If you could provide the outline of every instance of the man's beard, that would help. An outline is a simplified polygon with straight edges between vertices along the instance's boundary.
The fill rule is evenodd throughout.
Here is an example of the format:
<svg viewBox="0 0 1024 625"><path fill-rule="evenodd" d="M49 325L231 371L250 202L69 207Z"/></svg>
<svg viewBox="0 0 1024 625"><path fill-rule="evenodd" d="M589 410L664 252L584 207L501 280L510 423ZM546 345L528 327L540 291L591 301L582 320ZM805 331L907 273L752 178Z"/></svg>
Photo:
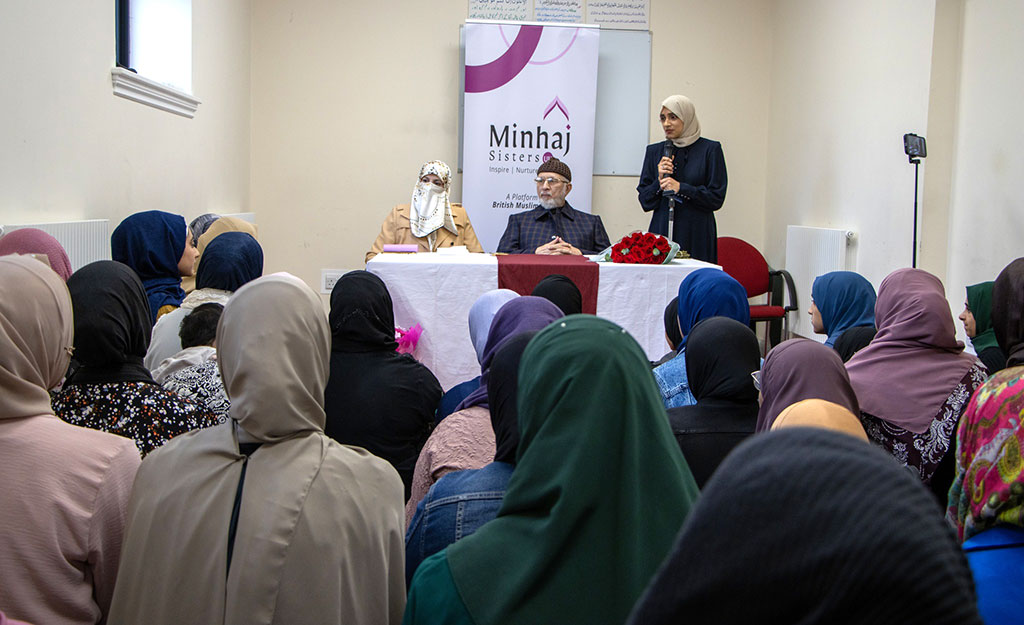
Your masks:
<svg viewBox="0 0 1024 625"><path fill-rule="evenodd" d="M539 203L543 208L547 209L551 209L558 208L563 206L565 202L564 198L562 199L557 199L552 197L547 199L539 198Z"/></svg>

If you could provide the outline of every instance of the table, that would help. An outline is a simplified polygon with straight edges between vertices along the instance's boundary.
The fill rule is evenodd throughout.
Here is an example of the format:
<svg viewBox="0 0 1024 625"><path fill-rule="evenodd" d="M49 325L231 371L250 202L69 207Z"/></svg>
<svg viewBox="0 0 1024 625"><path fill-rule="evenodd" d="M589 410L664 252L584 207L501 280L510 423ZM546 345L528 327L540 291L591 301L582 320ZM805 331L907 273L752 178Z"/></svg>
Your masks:
<svg viewBox="0 0 1024 625"><path fill-rule="evenodd" d="M434 253L400 254L382 253L367 262L366 270L378 275L386 284L393 300L396 324L406 328L418 322L424 329L414 356L434 373L444 390L480 374L479 365L469 336L468 323L469 308L481 294L498 287L498 258L489 254L456 254ZM668 351L664 330L663 315L665 306L677 293L679 284L688 273L700 268L722 268L717 265L686 258L663 265L634 265L599 262L599 283L597 315L621 325L634 337L651 360L656 360Z"/></svg>

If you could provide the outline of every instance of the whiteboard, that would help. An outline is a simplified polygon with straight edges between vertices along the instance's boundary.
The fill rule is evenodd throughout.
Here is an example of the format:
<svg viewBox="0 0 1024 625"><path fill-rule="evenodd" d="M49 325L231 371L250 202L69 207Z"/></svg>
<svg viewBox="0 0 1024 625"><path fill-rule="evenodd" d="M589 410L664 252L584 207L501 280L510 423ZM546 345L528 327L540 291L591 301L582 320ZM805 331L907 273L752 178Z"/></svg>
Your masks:
<svg viewBox="0 0 1024 625"><path fill-rule="evenodd" d="M650 107L651 58L651 35L650 31L619 30L602 28L600 36L598 70L593 175L639 176L649 136L650 119L653 113ZM465 48L463 29L464 25L460 25L460 82L458 156L458 170L462 172L463 156Z"/></svg>

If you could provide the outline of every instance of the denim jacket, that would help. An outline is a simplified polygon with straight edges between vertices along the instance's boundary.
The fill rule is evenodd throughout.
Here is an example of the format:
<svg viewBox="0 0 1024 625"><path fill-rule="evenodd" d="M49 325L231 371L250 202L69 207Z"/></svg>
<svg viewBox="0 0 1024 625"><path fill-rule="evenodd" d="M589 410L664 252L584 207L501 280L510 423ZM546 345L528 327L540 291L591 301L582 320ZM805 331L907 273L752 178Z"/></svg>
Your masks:
<svg viewBox="0 0 1024 625"><path fill-rule="evenodd" d="M685 350L684 346L676 357L653 369L653 374L666 409L697 404L696 400L689 387L686 367Z"/></svg>
<svg viewBox="0 0 1024 625"><path fill-rule="evenodd" d="M453 472L444 476L430 488L427 494L419 503L406 535L406 580L408 586L416 569L423 560L458 540L473 533L485 523L497 516L508 483L515 465L502 462L493 462L480 469Z"/></svg>

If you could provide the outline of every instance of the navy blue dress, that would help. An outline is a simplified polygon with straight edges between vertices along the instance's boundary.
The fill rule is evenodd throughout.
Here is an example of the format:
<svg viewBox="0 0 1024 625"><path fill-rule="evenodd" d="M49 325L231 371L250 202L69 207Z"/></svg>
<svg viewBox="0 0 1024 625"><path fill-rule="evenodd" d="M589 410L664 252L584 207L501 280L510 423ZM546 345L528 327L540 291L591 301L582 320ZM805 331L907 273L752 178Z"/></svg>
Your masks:
<svg viewBox="0 0 1024 625"><path fill-rule="evenodd" d="M674 228L673 239L695 259L717 263L717 229L714 214L723 204L727 187L727 173L721 143L701 137L691 145L677 149L674 157L675 167L672 177L681 183L675 201ZM668 199L661 191L658 179L658 167L666 142L663 141L647 146L639 184L637 188L640 205L645 212L653 212L649 231L668 236Z"/></svg>

